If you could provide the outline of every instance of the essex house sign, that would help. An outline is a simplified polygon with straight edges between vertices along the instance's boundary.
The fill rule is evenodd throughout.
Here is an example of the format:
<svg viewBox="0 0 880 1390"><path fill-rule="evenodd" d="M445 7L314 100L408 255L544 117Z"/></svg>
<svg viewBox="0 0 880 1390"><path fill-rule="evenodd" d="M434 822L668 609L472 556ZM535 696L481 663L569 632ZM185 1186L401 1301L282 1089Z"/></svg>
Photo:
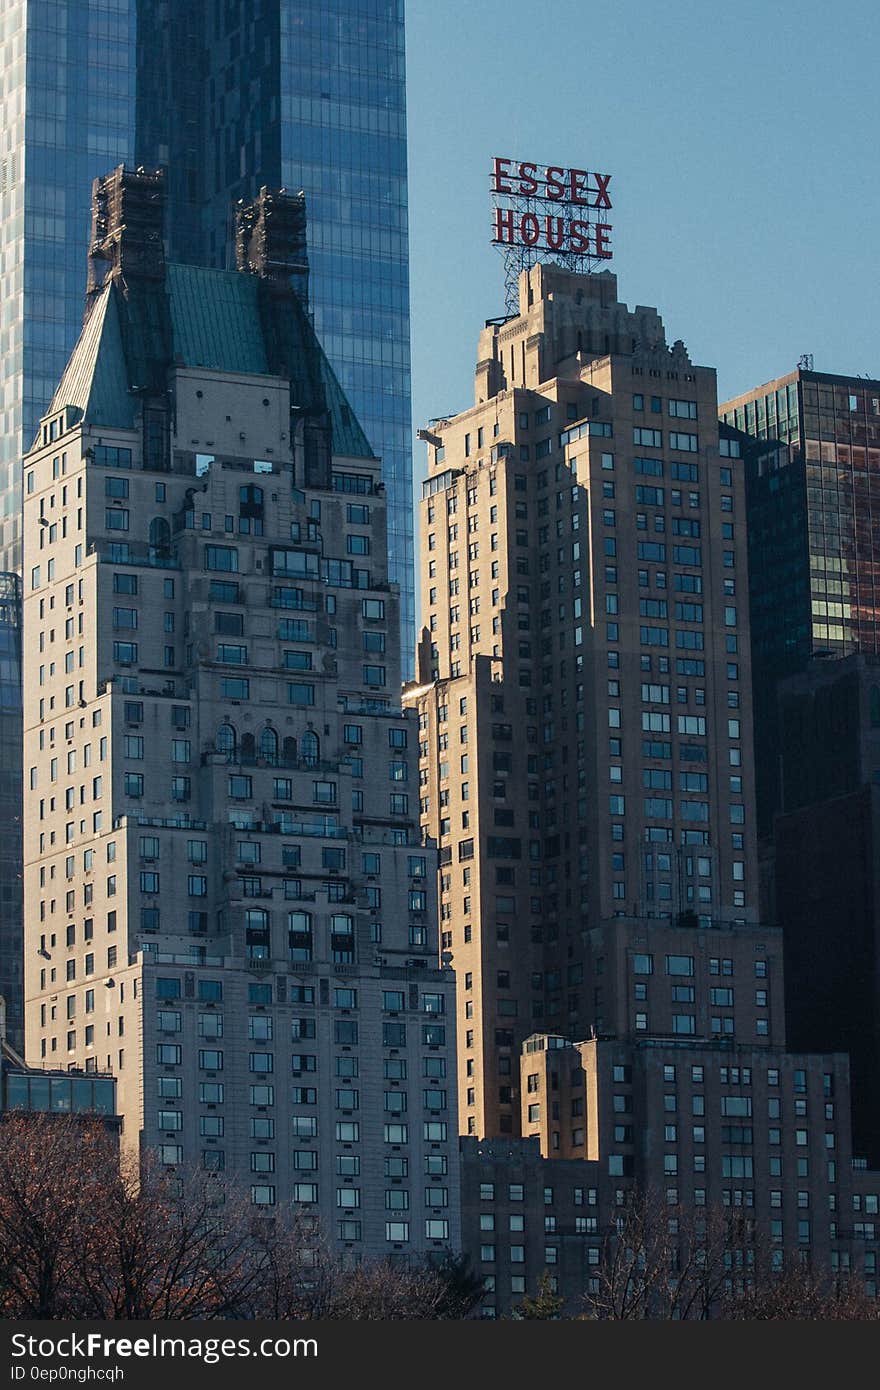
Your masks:
<svg viewBox="0 0 880 1390"><path fill-rule="evenodd" d="M611 259L611 225L608 218L612 205L609 187L612 175L584 169L522 161L506 157L493 157L490 184L492 200L492 242L502 253L505 263L508 312L516 311L516 284L520 272L543 259L554 260L580 273L595 269L598 262Z"/></svg>

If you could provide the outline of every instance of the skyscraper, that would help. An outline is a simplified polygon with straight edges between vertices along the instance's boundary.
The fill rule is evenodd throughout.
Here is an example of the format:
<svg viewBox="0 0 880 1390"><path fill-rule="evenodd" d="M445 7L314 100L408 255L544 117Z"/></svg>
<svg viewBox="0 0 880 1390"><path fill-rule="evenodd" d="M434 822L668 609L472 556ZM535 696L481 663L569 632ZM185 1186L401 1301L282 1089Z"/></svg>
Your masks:
<svg viewBox="0 0 880 1390"><path fill-rule="evenodd" d="M839 1050L851 1054L854 1132L859 1151L880 1162L880 817L880 656L857 654L835 661L819 660L778 684L782 801L773 822L774 917L785 934L787 1028L794 1047Z"/></svg>
<svg viewBox="0 0 880 1390"><path fill-rule="evenodd" d="M459 1075L462 1125L477 1136L513 1132L519 1123L515 1076L517 1050L537 1026L583 1038L610 1025L612 951L591 949L590 937L624 919L709 928L755 921L757 901L746 580L744 483L738 443L719 438L715 372L692 364L681 341L669 347L656 310L619 303L613 274L582 276L545 264L520 276L520 315L485 327L478 346L474 407L432 427L421 509L423 634L417 680L404 697L419 712L421 824L440 844L440 909L443 946L452 952L459 983ZM673 1032L698 1028L693 1011L683 1006Z"/></svg>
<svg viewBox="0 0 880 1390"><path fill-rule="evenodd" d="M0 284L5 322L0 343L0 570L21 570L21 461L32 442L81 326L91 181L120 162L131 161L134 149L135 51L135 0L10 0L0 15L0 239L3 250Z"/></svg>
<svg viewBox="0 0 880 1390"><path fill-rule="evenodd" d="M3 829L0 839L0 994L5 1000L6 1033L13 1046L20 1052L24 1044L23 1009L22 834L22 810L21 595L20 578L12 573L0 573L0 825Z"/></svg>
<svg viewBox="0 0 880 1390"><path fill-rule="evenodd" d="M751 618L759 833L770 836L773 814L782 805L779 778L781 735L777 718L777 681L806 669L811 658L880 653L880 532L875 519L880 500L880 381L798 369L720 405L721 420L752 440L745 442Z"/></svg>
<svg viewBox="0 0 880 1390"><path fill-rule="evenodd" d="M409 671L414 634L414 601L410 426L407 185L403 0L242 0L220 8L195 1L139 0L137 162L169 167L169 247L174 260L224 267L230 266L234 203L252 197L264 186L305 191L308 209L312 304L318 334L373 448L381 458L388 492L389 573L400 584L404 666ZM192 55L182 72L180 53Z"/></svg>
<svg viewBox="0 0 880 1390"><path fill-rule="evenodd" d="M20 567L20 465L79 332L92 179L122 162L169 168L169 248L175 262L231 267L234 203L265 186L305 190L309 210L312 301L318 332L383 468L389 501L390 574L400 584L404 664L410 669L414 632L410 417L406 136L403 0L243 0L217 8L195 0L12 0L0 20L0 125L0 232L5 255L0 284L8 321L0 352L0 570Z"/></svg>
<svg viewBox="0 0 880 1390"><path fill-rule="evenodd" d="M29 789L25 825L27 1047L34 1064L66 1063L116 1073L127 1144L158 1149L161 1162L233 1171L248 1186L255 1208L293 1203L342 1248L373 1254L430 1252L458 1244L453 978L437 961L433 850L423 842L414 812L414 721L400 707L398 596L387 575L385 497L378 464L289 281L304 265L303 200L264 194L243 221L238 272L167 264L162 253L162 177L118 170L96 190L90 304L84 328L25 466L25 762Z"/></svg>

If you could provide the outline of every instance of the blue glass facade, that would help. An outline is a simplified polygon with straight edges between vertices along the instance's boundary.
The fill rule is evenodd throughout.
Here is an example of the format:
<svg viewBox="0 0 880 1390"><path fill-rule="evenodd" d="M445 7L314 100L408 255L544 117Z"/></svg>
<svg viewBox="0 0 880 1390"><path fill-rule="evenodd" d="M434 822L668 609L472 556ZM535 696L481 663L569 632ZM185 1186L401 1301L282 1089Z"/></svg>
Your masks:
<svg viewBox="0 0 880 1390"><path fill-rule="evenodd" d="M382 457L388 497L390 575L401 587L402 646L406 676L411 673L415 626L410 391L404 23L404 0L230 0L221 7L194 0L6 0L0 13L0 565L15 570L20 564L20 460L59 379L81 324L91 181L124 161L169 167L169 249L172 259L231 267L233 204L266 186L303 189L307 195L312 306L316 328L374 451Z"/></svg>
<svg viewBox="0 0 880 1390"><path fill-rule="evenodd" d="M40 415L47 407L81 326L92 178L133 157L135 69L134 0L15 0L3 5L0 26L0 304L0 570L20 568L21 458L33 441Z"/></svg>
<svg viewBox="0 0 880 1390"><path fill-rule="evenodd" d="M262 185L306 192L311 306L318 335L382 466L387 489L390 574L401 586L402 647L407 675L411 674L415 631L411 437L404 21L403 0L235 0L213 8L194 0L139 0L137 163L169 166L169 249L172 260L232 267L233 209L237 199L253 199Z"/></svg>
<svg viewBox="0 0 880 1390"><path fill-rule="evenodd" d="M401 586L402 649L406 675L411 674L415 626L411 437L404 0L297 0L281 5L281 136L282 184L306 191L313 308L318 336L375 451L381 455L389 499L388 532L390 574Z"/></svg>

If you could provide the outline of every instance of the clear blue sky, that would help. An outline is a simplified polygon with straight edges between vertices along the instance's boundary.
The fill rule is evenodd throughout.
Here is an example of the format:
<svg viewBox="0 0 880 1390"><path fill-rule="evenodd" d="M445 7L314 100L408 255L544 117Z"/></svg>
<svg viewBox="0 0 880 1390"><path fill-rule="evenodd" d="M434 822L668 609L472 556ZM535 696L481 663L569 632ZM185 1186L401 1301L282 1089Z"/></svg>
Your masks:
<svg viewBox="0 0 880 1390"><path fill-rule="evenodd" d="M586 0L502 0L407 0L414 425L470 405L477 334L485 318L504 312L502 260L489 245L489 166L493 154L612 172L614 261L623 300L658 307L670 342L681 337L698 363L717 367L722 399L793 368L802 353L811 352L818 370L880 376L878 242L880 223L880 9L875 0L731 0L723 5L707 0L617 0L597 6ZM416 479L424 474L424 445L415 444Z"/></svg>

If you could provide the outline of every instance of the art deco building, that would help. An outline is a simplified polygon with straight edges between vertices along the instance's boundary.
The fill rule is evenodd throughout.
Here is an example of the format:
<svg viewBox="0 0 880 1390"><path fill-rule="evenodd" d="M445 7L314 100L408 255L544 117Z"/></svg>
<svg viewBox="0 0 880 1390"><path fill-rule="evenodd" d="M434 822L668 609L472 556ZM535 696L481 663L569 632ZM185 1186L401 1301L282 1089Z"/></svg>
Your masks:
<svg viewBox="0 0 880 1390"><path fill-rule="evenodd" d="M3 830L0 846L0 993L5 1001L5 1031L15 1049L23 1049L22 822L21 582L15 573L0 573L0 824Z"/></svg>
<svg viewBox="0 0 880 1390"><path fill-rule="evenodd" d="M537 1028L582 1038L611 1029L616 954L630 930L713 932L755 922L756 890L744 489L738 442L719 437L715 372L692 363L681 341L669 348L657 311L620 303L614 275L576 276L556 266L537 266L520 278L520 314L488 325L480 336L473 407L432 425L421 508L423 638L419 650L419 677L404 699L418 713L422 827L439 841L442 946L452 953L458 980L460 1116L464 1131L483 1137L519 1130L519 1048ZM712 1035L714 1013L697 1016L684 999L663 1026L683 1038ZM628 1029L654 1030L630 997L622 1011Z"/></svg>
<svg viewBox="0 0 880 1390"><path fill-rule="evenodd" d="M234 264L234 206L255 197L262 186L304 190L309 201L313 309L320 339L381 463L388 492L390 571L401 588L407 671L412 658L414 615L411 485L404 1L326 0L320 6L300 0L235 0L220 7L190 0L8 0L0 17L0 234L4 252L0 276L6 320L0 358L0 570L21 568L21 465L79 333L89 229L90 182L120 162L168 169L169 205L166 232L173 261L228 269Z"/></svg>
<svg viewBox="0 0 880 1390"><path fill-rule="evenodd" d="M235 202L254 198L262 186L305 191L308 205L312 307L317 333L366 435L381 461L386 490L389 570L400 591L404 670L410 672L415 628L410 385L408 217L404 0L365 0L236 0L219 8L194 0L138 0L136 162L168 168L171 259L223 268L230 266ZM195 61L181 65L179 53L192 53Z"/></svg>
<svg viewBox="0 0 880 1390"><path fill-rule="evenodd" d="M319 6L294 0L241 0L218 7L186 0L7 0L0 15L0 278L5 324L0 346L0 571L22 572L22 465L79 333L90 225L89 192L93 179L121 162L168 169L169 207L165 230L173 261L228 268L234 264L234 207L266 186L305 190L310 207L313 310L321 341L381 463L385 484L390 577L399 585L405 673L411 672L414 618L404 27L403 0L377 7L372 0L326 0ZM0 911L5 921L21 919L20 853L11 848L0 856ZM18 1004L10 991L10 1029L21 1028L21 953L0 927L0 975L8 987L18 977ZM13 767L6 757L3 771L11 786Z"/></svg>
<svg viewBox="0 0 880 1390"><path fill-rule="evenodd" d="M424 1252L458 1245L452 972L438 967L434 904L435 852L424 844L415 817L415 721L399 707L398 589L387 580L385 497L378 464L319 345L289 275L305 261L303 200L263 194L243 223L240 272L166 265L162 252L162 180L118 171L96 188L90 301L82 333L25 465L25 854L27 1055L34 1064L114 1071L125 1145L155 1148L166 1165L194 1163L236 1174L260 1209L293 1204L320 1219L325 1234L355 1252Z"/></svg>

